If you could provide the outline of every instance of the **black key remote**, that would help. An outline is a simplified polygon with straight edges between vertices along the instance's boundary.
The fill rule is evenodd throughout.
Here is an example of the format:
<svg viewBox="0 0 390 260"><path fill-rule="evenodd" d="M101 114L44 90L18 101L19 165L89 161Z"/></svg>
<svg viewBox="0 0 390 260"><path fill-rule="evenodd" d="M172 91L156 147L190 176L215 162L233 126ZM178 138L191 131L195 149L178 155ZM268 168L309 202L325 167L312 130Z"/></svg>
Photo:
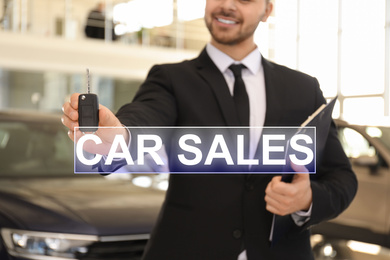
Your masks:
<svg viewBox="0 0 390 260"><path fill-rule="evenodd" d="M89 70L87 68L87 94L80 94L78 101L79 101L78 106L79 120L80 131L87 133L93 133L97 131L99 122L99 107L98 98L96 94L90 94L89 74Z"/></svg>

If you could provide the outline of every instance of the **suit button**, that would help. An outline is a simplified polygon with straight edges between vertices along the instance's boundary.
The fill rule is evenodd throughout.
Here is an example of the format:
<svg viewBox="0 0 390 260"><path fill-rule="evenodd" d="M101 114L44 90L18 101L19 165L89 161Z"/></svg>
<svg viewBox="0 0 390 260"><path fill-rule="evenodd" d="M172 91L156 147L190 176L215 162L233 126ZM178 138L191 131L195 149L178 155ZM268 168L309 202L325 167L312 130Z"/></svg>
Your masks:
<svg viewBox="0 0 390 260"><path fill-rule="evenodd" d="M242 236L242 231L238 229L237 229L233 231L233 237L236 239L240 239Z"/></svg>
<svg viewBox="0 0 390 260"><path fill-rule="evenodd" d="M251 191L254 190L254 184L249 182L245 184L245 188L247 191Z"/></svg>

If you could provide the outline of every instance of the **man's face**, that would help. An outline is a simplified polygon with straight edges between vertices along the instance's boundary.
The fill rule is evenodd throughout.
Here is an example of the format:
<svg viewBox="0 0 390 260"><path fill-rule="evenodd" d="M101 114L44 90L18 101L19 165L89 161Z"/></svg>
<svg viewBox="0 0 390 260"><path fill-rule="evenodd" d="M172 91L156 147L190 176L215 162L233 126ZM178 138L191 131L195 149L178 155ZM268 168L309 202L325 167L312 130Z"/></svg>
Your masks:
<svg viewBox="0 0 390 260"><path fill-rule="evenodd" d="M266 0L206 0L205 19L206 25L210 32L212 37L212 40L220 44L233 45L249 40L253 41L253 35L260 21L265 22L272 10L272 3Z"/></svg>

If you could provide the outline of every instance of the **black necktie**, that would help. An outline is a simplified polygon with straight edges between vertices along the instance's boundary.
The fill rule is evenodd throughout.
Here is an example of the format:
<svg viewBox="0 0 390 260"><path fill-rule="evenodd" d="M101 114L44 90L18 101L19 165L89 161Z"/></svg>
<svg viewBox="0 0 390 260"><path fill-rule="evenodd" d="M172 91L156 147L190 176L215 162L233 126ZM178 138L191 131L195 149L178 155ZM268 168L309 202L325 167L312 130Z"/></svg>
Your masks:
<svg viewBox="0 0 390 260"><path fill-rule="evenodd" d="M228 68L232 71L235 78L233 96L236 107L236 108L241 126L249 126L249 112L250 114L249 105L249 100L245 85L241 75L242 69L243 68L247 68L242 64L233 64Z"/></svg>
<svg viewBox="0 0 390 260"><path fill-rule="evenodd" d="M233 97L235 103L239 121L240 121L241 125L246 127L249 126L249 115L250 111L249 104L249 100L245 85L241 75L242 69L247 67L242 64L233 64L228 68L232 71L235 78L234 84ZM248 158L249 152L249 129L242 129L244 136L244 154L245 158Z"/></svg>

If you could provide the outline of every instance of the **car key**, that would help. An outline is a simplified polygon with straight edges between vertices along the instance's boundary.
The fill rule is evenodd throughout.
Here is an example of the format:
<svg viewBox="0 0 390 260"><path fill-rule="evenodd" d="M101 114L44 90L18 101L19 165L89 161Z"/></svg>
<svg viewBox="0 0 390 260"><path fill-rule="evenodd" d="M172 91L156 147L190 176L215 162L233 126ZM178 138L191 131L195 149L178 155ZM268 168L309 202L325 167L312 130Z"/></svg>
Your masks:
<svg viewBox="0 0 390 260"><path fill-rule="evenodd" d="M79 118L79 122L80 130L84 133L88 133L92 132L93 133L97 131L99 122L99 107L98 98L96 94L90 93L90 84L89 69L87 69L87 94L80 94L78 101L79 101L78 108Z"/></svg>

